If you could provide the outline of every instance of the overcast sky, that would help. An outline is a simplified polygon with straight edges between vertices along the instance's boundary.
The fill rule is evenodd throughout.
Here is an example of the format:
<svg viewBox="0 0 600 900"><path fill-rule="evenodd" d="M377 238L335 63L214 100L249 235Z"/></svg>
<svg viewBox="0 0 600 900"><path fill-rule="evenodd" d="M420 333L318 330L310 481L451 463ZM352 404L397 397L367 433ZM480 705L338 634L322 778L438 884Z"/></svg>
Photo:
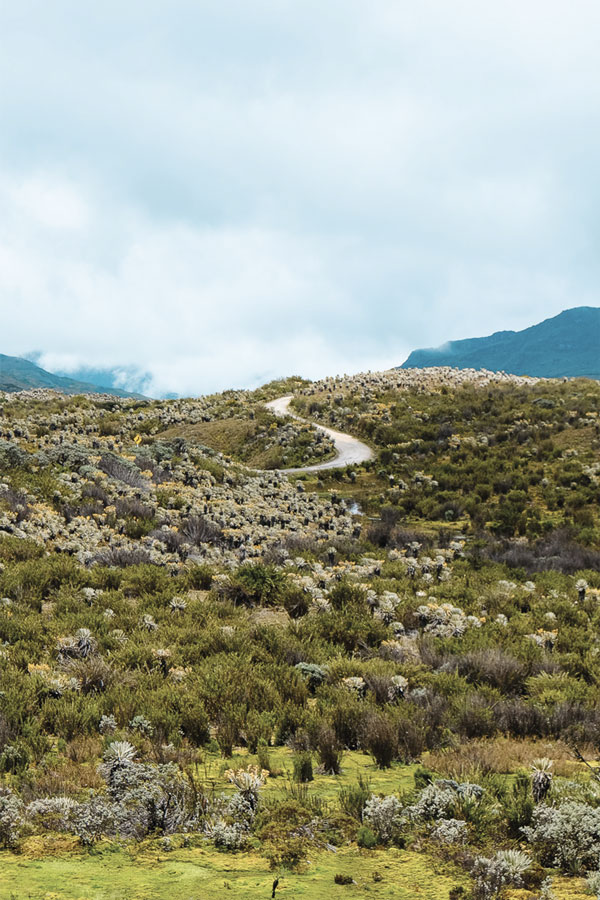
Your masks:
<svg viewBox="0 0 600 900"><path fill-rule="evenodd" d="M600 5L596 0L452 0L167 0L0 0L0 351L14 356L40 352L46 368L71 372L85 366L131 368L148 374L147 392L191 394L260 383L286 373L311 377L397 365L415 348L507 328L520 329L573 306L599 305Z"/></svg>

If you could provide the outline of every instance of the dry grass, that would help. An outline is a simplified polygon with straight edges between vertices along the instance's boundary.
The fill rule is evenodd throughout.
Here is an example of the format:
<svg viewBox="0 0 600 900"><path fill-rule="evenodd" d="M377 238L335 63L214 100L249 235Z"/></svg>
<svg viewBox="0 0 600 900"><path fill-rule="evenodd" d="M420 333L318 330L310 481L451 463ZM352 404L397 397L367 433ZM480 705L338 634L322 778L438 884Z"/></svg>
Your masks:
<svg viewBox="0 0 600 900"><path fill-rule="evenodd" d="M77 763L81 763L94 760L102 754L102 742L100 739L84 735L74 737L67 745L66 752L67 757L72 761Z"/></svg>
<svg viewBox="0 0 600 900"><path fill-rule="evenodd" d="M200 423L189 425L180 425L169 428L160 434L160 438L167 440L179 436L199 443L231 456L240 450L244 444L257 433L257 425L254 421L239 419L226 419L205 423Z"/></svg>
<svg viewBox="0 0 600 900"><path fill-rule="evenodd" d="M424 762L432 769L440 774L462 780L477 773L482 775L495 773L502 774L509 774L520 768L527 768L537 759L547 757L553 761L553 771L557 776L572 777L585 771L585 766L575 760L569 748L561 741L544 741L527 739L519 740L508 737L501 737L489 740L477 740L466 742L455 749L431 752L425 755ZM592 750L585 758L593 758Z"/></svg>
<svg viewBox="0 0 600 900"><path fill-rule="evenodd" d="M50 765L42 770L33 770L33 777L31 785L31 790L36 796L77 795L82 791L93 790L99 791L106 785L97 771L96 761L86 764L78 763L72 760L62 758L55 766Z"/></svg>

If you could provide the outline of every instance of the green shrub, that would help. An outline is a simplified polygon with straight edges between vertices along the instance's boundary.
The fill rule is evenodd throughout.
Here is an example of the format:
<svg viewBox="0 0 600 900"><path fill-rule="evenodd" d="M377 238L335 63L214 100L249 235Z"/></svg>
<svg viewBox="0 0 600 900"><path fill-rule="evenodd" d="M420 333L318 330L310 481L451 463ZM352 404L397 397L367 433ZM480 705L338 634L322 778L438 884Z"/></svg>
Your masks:
<svg viewBox="0 0 600 900"><path fill-rule="evenodd" d="M11 535L4 535L0 537L0 559L8 563L17 562L21 562L34 559L38 559L45 554L44 546L28 539L17 538Z"/></svg>
<svg viewBox="0 0 600 900"><path fill-rule="evenodd" d="M398 753L398 740L396 728L386 715L379 713L373 713L366 719L365 730L363 741L364 745L372 755L379 768L389 768Z"/></svg>
<svg viewBox="0 0 600 900"><path fill-rule="evenodd" d="M413 776L416 790L421 790L433 782L434 774L430 769L420 764L414 771Z"/></svg>
<svg viewBox="0 0 600 900"><path fill-rule="evenodd" d="M252 605L271 605L279 601L285 585L285 576L273 565L266 565L262 563L246 563L239 568L231 579L226 593L235 604Z"/></svg>
<svg viewBox="0 0 600 900"><path fill-rule="evenodd" d="M371 783L369 779L360 774L356 784L339 787L338 802L343 813L361 822L364 808L367 801L372 794Z"/></svg>
<svg viewBox="0 0 600 900"><path fill-rule="evenodd" d="M313 780L313 774L312 753L309 751L305 751L295 755L293 759L293 768L294 780L300 783L305 783Z"/></svg>
<svg viewBox="0 0 600 900"><path fill-rule="evenodd" d="M316 747L322 769L327 774L336 775L340 773L343 751L341 746L337 739L335 732L331 726L323 724L319 728L316 741Z"/></svg>
<svg viewBox="0 0 600 900"><path fill-rule="evenodd" d="M356 839L358 846L367 849L372 849L377 845L378 841L377 837L371 828L365 825L361 825L358 829Z"/></svg>
<svg viewBox="0 0 600 900"><path fill-rule="evenodd" d="M63 586L77 587L85 583L86 577L84 572L74 559L66 556L56 555L42 558L30 558L16 563L0 575L0 593L4 593L16 600L24 601L39 611L43 600L47 600Z"/></svg>
<svg viewBox="0 0 600 900"><path fill-rule="evenodd" d="M518 772L510 789L501 799L507 823L509 834L517 840L522 834L522 828L531 824L532 817L535 806L531 786L531 780L528 772Z"/></svg>
<svg viewBox="0 0 600 900"><path fill-rule="evenodd" d="M197 590L209 590L212 584L213 572L209 565L193 565L186 568L184 577L187 585L190 589Z"/></svg>
<svg viewBox="0 0 600 900"><path fill-rule="evenodd" d="M210 734L208 717L205 709L202 703L196 698L190 698L186 697L181 705L181 709L176 718L179 723L184 735L190 742L196 746L202 746L209 740Z"/></svg>
<svg viewBox="0 0 600 900"><path fill-rule="evenodd" d="M257 751L257 763L259 768L267 771L271 774L273 774L272 765L267 742L262 738L258 740Z"/></svg>

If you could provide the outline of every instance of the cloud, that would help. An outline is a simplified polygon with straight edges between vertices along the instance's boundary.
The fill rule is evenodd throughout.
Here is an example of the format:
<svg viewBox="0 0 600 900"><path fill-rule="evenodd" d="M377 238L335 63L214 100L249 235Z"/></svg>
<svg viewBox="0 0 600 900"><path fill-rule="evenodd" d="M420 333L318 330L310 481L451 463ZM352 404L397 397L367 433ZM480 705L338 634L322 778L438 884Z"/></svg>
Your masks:
<svg viewBox="0 0 600 900"><path fill-rule="evenodd" d="M520 3L510 0L498 7L463 0L451 5L434 0L412 5L383 0L369 8L356 0L295 4L288 0L160 3L107 0L101 9L69 0L26 0L0 11L6 52L0 59L0 302L3 353L39 352L47 368L118 367L124 380L148 371L152 392L194 393L252 384L290 372L311 376L399 364L413 348L507 328L521 328L576 304L598 305L595 289L599 272L594 236L597 229L599 128L594 127L600 83L596 57L600 10L585 0Z"/></svg>

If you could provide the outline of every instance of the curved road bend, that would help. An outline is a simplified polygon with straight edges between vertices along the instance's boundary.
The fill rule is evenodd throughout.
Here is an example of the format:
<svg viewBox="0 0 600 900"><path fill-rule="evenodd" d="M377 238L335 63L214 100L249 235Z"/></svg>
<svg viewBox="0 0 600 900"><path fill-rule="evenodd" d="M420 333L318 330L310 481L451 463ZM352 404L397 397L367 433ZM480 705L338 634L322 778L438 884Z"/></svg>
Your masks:
<svg viewBox="0 0 600 900"><path fill-rule="evenodd" d="M269 402L265 404L266 408L276 415L281 417L288 416L311 425L325 434L333 441L337 454L335 458L322 463L301 467L278 470L284 473L312 472L343 467L359 464L373 458L373 452L368 446L350 435L322 426L291 413L288 408L294 395L288 395Z"/></svg>

